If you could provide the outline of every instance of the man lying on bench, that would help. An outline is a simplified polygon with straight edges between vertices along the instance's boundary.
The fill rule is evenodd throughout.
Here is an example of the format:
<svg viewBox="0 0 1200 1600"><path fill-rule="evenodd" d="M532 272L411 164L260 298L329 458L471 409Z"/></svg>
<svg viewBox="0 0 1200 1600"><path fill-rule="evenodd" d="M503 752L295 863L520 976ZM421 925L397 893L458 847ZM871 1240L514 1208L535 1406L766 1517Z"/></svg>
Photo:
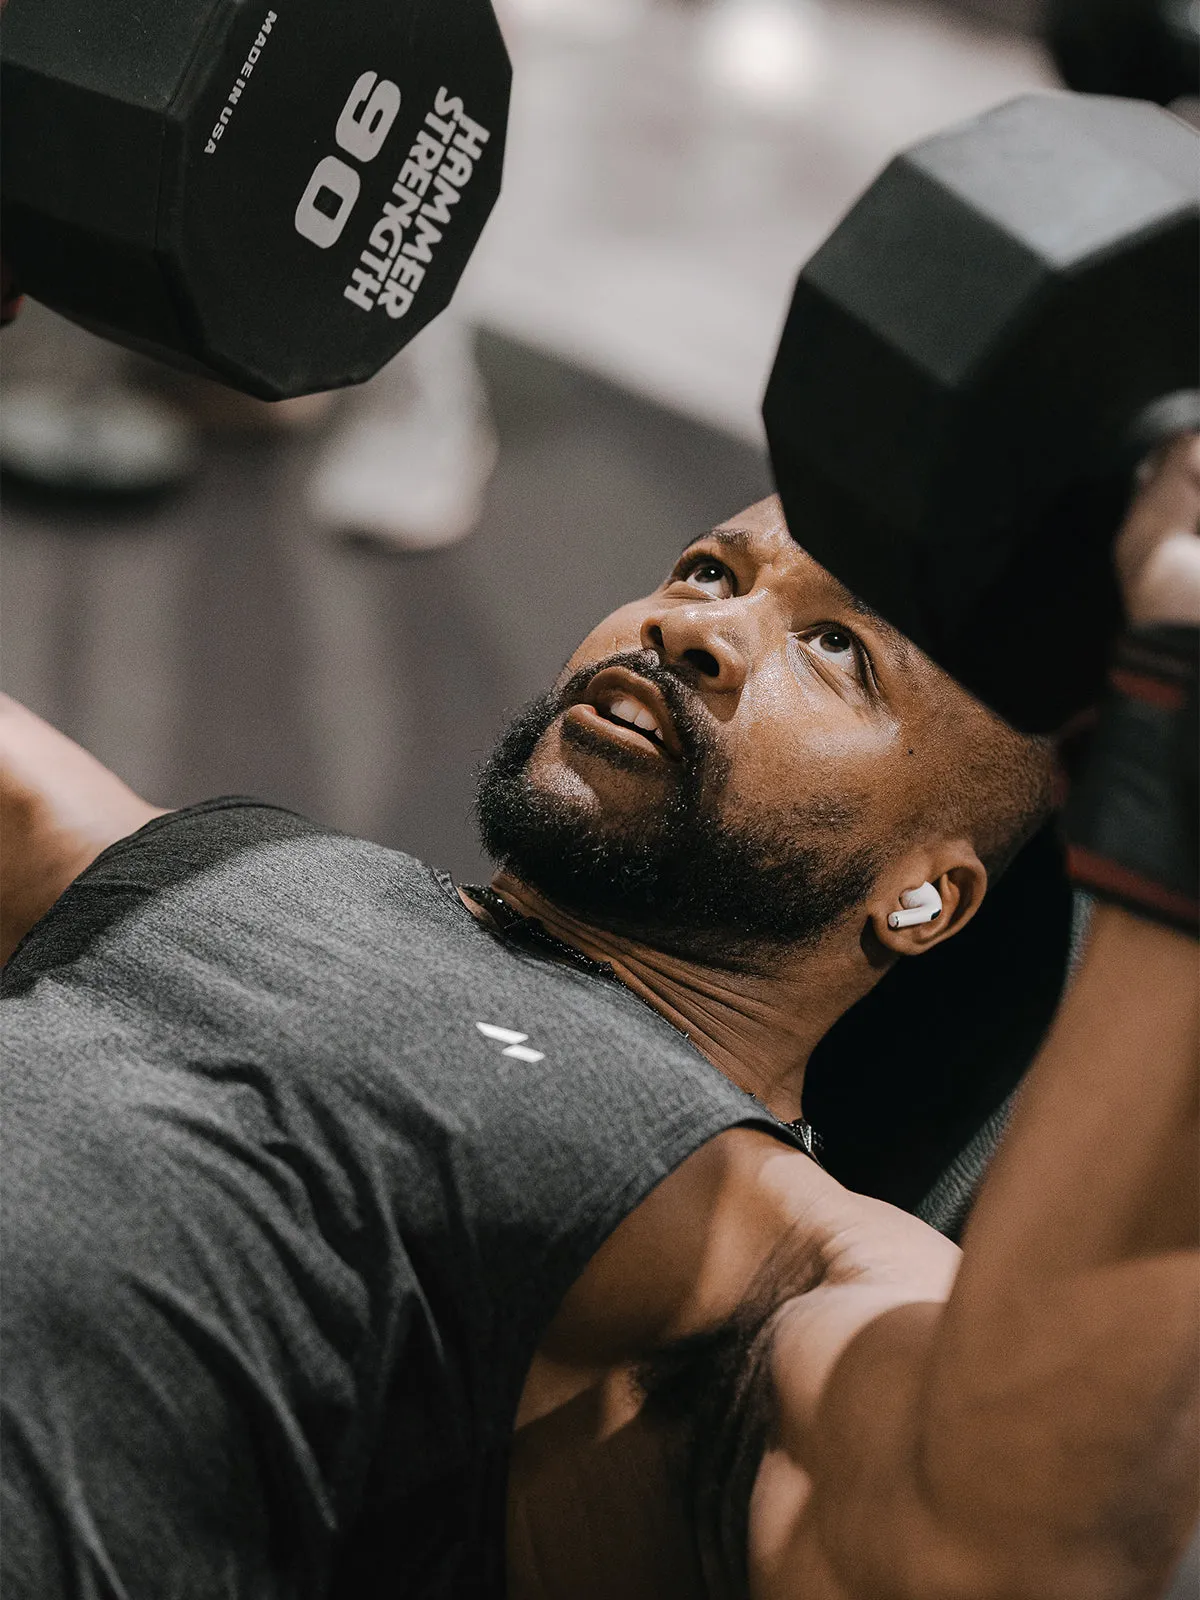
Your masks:
<svg viewBox="0 0 1200 1600"><path fill-rule="evenodd" d="M163 814L19 707L3 715L6 816L5 998L4 1565L9 1597L531 1596L583 1600L745 1595L780 1600L1109 1600L1159 1593L1196 1519L1197 1132L1194 908L1112 871L1077 972L960 1252L910 1216L847 1191L822 1170L801 1106L805 1059L833 1021L888 969L955 935L1049 803L1052 755L987 712L796 548L768 500L694 543L659 590L608 618L503 737L479 785L479 824L500 869L490 888L460 887L414 860L256 802L225 799ZM1141 494L1120 547L1127 607L1136 624L1200 620L1200 459L1181 443ZM1138 669L1167 715L1195 682L1194 626ZM1177 826L1187 780L1155 769L1146 827ZM1093 811L1129 777L1099 760L1090 777Z"/></svg>

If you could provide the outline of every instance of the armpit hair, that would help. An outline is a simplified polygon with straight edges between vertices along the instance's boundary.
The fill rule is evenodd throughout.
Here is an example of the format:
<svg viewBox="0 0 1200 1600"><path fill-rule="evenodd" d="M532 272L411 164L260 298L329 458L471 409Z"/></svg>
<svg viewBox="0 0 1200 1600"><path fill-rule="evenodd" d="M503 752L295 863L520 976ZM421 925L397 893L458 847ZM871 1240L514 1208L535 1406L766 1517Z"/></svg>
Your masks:
<svg viewBox="0 0 1200 1600"><path fill-rule="evenodd" d="M762 1459L773 1435L775 1416L769 1360L778 1310L787 1302L817 1285L825 1273L824 1255L796 1230L775 1247L734 1313L722 1324L664 1347L637 1368L636 1379L643 1396L643 1415L662 1426L670 1439L668 1463L696 1550L708 1600L749 1600L747 1553L750 1499Z"/></svg>

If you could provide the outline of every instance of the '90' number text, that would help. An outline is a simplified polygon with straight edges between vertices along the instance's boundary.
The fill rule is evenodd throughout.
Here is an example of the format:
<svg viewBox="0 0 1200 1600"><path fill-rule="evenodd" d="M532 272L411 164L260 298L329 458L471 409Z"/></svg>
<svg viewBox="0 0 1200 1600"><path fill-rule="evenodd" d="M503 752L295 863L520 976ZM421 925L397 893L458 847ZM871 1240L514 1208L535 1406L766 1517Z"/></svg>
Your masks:
<svg viewBox="0 0 1200 1600"><path fill-rule="evenodd" d="M330 248L340 236L361 190L360 174L338 155L328 154L318 162L297 207L294 220L297 232L322 249ZM395 83L367 70L357 79L336 122L335 138L340 150L363 165L376 158L401 106L401 91Z"/></svg>

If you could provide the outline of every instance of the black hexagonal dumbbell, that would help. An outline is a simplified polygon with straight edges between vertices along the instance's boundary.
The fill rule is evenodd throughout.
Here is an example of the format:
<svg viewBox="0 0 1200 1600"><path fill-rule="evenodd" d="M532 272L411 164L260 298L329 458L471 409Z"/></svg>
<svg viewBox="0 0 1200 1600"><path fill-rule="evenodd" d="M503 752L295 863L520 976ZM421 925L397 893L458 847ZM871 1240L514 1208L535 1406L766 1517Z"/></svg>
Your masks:
<svg viewBox="0 0 1200 1600"><path fill-rule="evenodd" d="M1055 730L1097 693L1118 608L1109 547L1130 492L1132 464L1158 433L1200 423L1200 255L1197 223L1200 138L1187 124L1146 102L1060 94L1023 97L925 142L892 161L800 274L763 408L773 465L793 536L819 561L987 703L1029 731Z"/></svg>
<svg viewBox="0 0 1200 1600"><path fill-rule="evenodd" d="M499 192L510 78L508 58L487 0L54 0L8 0L3 12L3 252L22 289L98 332L270 399L331 388L369 378L447 303Z"/></svg>

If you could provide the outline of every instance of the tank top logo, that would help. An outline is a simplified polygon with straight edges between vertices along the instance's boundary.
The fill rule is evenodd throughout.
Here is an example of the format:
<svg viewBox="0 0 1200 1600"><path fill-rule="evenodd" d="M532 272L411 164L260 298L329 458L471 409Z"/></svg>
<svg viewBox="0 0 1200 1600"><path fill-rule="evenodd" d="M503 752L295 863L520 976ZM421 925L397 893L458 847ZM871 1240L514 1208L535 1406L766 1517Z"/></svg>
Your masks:
<svg viewBox="0 0 1200 1600"><path fill-rule="evenodd" d="M505 1046L501 1052L503 1056L529 1063L535 1063L544 1059L544 1053L527 1047L525 1043L529 1035L489 1023L478 1022L474 1025L484 1037Z"/></svg>

